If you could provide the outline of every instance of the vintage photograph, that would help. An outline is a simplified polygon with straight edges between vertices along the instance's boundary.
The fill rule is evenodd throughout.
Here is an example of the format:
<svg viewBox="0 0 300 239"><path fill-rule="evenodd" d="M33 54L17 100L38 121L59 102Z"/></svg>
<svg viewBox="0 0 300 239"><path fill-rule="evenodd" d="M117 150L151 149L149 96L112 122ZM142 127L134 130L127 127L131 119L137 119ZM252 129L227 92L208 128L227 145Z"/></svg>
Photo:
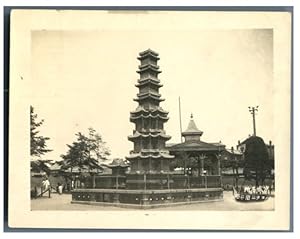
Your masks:
<svg viewBox="0 0 300 239"><path fill-rule="evenodd" d="M277 29L266 24L285 21L284 29L289 33L290 22L288 12L272 22L273 13L259 14L256 20L261 24L246 25L255 21L245 13L221 14L209 12L154 12L132 11L122 13L115 11L62 11L58 13L38 11L36 15L42 18L42 26L31 28L27 40L27 52L30 56L26 64L27 76L20 71L15 75L24 88L18 90L18 101L22 101L22 112L26 114L26 144L28 148L26 180L29 184L25 191L29 197L29 211L33 213L73 211L97 212L164 213L168 212L239 213L246 216L252 213L276 213L283 208L277 201L278 195L289 201L289 177L278 179L282 169L289 169L289 137L290 77L278 79L277 74L290 70L289 54L290 47L282 48L286 62L283 70L278 68L277 44L282 44L278 37ZM245 19L242 25L233 20L239 14ZM47 28L43 24L48 15L53 22ZM15 13L15 22L20 21L22 12ZM198 28L197 20L207 20ZM283 35L284 40L290 39L290 35ZM214 15L216 23L209 21ZM70 20L78 16L73 25ZM26 11L22 14L36 14ZM279 121L278 115L285 118ZM80 28L75 22L81 22ZM88 23L93 22L92 28Z"/></svg>

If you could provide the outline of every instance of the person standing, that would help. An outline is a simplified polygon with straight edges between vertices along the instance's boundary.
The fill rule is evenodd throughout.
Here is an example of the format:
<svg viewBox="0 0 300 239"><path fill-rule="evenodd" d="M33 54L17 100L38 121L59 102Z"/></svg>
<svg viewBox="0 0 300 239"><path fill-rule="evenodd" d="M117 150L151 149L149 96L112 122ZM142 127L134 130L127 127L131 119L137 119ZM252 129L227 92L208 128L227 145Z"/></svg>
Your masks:
<svg viewBox="0 0 300 239"><path fill-rule="evenodd" d="M51 195L51 187L50 182L48 178L49 177L45 177L42 183L43 189L43 193L47 192L48 190L49 196L50 199Z"/></svg>

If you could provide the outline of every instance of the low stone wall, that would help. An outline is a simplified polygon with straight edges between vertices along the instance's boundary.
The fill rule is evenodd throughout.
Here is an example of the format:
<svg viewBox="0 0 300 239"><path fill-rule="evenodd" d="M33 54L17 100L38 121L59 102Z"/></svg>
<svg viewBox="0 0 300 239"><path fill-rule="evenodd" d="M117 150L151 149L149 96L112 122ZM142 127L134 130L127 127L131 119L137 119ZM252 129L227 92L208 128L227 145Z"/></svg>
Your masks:
<svg viewBox="0 0 300 239"><path fill-rule="evenodd" d="M159 207L180 204L187 204L199 202L223 200L223 190L220 188L209 188L205 189L201 188L202 189L184 189L162 190L129 190L99 189L77 189L72 192L72 203L98 204L103 205L118 206L122 207L145 208Z"/></svg>

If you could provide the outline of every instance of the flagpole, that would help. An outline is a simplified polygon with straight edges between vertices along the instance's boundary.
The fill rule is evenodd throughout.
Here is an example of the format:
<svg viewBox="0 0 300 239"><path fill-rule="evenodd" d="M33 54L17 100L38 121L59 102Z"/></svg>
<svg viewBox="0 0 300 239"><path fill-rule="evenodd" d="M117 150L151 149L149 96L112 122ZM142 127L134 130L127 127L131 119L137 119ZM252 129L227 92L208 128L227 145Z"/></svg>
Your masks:
<svg viewBox="0 0 300 239"><path fill-rule="evenodd" d="M183 142L182 139L182 128L181 113L181 104L180 95L179 98L179 114L180 128L180 136L181 144Z"/></svg>

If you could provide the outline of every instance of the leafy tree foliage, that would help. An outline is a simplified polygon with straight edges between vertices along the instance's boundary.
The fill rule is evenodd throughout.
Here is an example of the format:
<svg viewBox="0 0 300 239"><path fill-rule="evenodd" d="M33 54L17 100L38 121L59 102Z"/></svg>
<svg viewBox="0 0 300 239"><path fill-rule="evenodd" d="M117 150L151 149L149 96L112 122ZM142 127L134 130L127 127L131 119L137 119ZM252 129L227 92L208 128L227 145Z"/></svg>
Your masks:
<svg viewBox="0 0 300 239"><path fill-rule="evenodd" d="M77 165L79 168L87 167L90 169L100 168L100 161L106 160L110 153L109 149L106 147L105 143L100 135L92 128L88 128L89 132L87 136L80 132L76 133L77 139L71 145L67 145L69 149L65 155L61 155L64 161L65 168L72 168Z"/></svg>
<svg viewBox="0 0 300 239"><path fill-rule="evenodd" d="M224 169L231 170L234 176L235 182L235 186L239 185L238 184L239 176L239 168L244 168L244 160L235 158L236 157L231 157L228 159L222 159L221 162L221 166L222 170Z"/></svg>
<svg viewBox="0 0 300 239"><path fill-rule="evenodd" d="M34 113L34 109L31 105L30 108L30 133L31 143L30 141L31 156L34 156L39 157L42 155L53 150L48 149L46 143L50 138L48 137L40 136L39 133L40 133L38 129L44 122L44 120L43 119L39 121L38 121L37 117L38 118L37 114Z"/></svg>
<svg viewBox="0 0 300 239"><path fill-rule="evenodd" d="M47 173L48 176L50 174L50 170L47 164L51 162L50 160L33 160L35 161L31 161L31 172L33 172L40 173L41 171Z"/></svg>
<svg viewBox="0 0 300 239"><path fill-rule="evenodd" d="M269 161L269 158L267 148L262 138L256 136L252 136L245 141L246 147L244 155L245 157L245 161L244 174L246 178L247 179L251 179L255 180L257 187L260 183L263 184L266 178L270 173L271 168L272 170L272 164L270 159Z"/></svg>

